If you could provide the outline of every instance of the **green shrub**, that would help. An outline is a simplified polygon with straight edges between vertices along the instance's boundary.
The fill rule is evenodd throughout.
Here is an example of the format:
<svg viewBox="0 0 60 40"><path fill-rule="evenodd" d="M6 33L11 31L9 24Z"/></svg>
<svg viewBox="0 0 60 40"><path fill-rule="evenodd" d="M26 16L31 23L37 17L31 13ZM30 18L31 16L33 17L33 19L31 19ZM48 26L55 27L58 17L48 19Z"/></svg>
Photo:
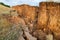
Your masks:
<svg viewBox="0 0 60 40"><path fill-rule="evenodd" d="M10 6L5 4L1 2L0 3L0 4L6 6L6 7L10 7Z"/></svg>

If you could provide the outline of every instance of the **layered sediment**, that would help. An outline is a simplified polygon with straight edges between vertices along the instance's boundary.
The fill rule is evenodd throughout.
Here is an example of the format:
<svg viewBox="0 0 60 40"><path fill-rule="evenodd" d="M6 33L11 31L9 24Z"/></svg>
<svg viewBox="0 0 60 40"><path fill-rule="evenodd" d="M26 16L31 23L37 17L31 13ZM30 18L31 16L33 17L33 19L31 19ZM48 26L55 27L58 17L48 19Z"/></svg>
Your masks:
<svg viewBox="0 0 60 40"><path fill-rule="evenodd" d="M56 40L59 40L60 38L59 37L60 36L60 3L56 3L56 2L42 2L39 4L39 7L36 6L29 6L29 5L26 5L24 4L24 5L17 5L17 6L14 6L12 7L11 14L12 16L11 16L11 19L12 21L10 21L16 24L22 23L23 25L28 25L29 28L29 31L30 31L31 35L35 36L35 37L38 37L39 40L41 39L41 40L45 40L45 38L44 38L47 34L51 33L56 38ZM15 12L14 14L13 12ZM42 35L40 35L41 33ZM37 33L37 32L39 32ZM16 14L16 15L15 14ZM42 34L43 33L43 34ZM38 36L37 35L38 35ZM41 36L42 36L42 37ZM41 37L41 38L40 37Z"/></svg>

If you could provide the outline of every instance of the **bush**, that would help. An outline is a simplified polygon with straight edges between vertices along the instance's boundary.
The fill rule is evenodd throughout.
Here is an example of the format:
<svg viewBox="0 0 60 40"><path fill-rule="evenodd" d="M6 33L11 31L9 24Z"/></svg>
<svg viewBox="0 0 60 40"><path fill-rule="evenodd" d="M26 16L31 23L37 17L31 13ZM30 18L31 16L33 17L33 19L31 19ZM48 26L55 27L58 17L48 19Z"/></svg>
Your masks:
<svg viewBox="0 0 60 40"><path fill-rule="evenodd" d="M6 7L10 7L10 6L5 4L1 2L0 3L0 4L6 6Z"/></svg>

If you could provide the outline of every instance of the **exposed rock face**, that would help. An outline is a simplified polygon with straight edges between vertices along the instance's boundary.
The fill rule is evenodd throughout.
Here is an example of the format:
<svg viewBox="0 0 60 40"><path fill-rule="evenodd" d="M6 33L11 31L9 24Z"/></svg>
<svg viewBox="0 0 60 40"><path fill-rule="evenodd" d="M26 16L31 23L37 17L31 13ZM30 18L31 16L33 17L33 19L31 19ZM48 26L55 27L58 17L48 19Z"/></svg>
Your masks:
<svg viewBox="0 0 60 40"><path fill-rule="evenodd" d="M18 16L22 18L23 19L24 19L26 25L29 25L29 29L32 31L31 29L33 29L33 27L36 21L37 16L38 8L37 6L33 6L25 5L26 4L22 5L14 6L12 7L14 11L15 10L16 10L18 14Z"/></svg>
<svg viewBox="0 0 60 40"><path fill-rule="evenodd" d="M34 32L37 33L36 35L33 35L35 36L38 37L36 36L38 34L39 35L43 33L44 33L43 35L47 35L45 33L49 34L48 33L51 33L51 32L54 34L54 37L56 37L57 38L57 40L60 39L59 36L60 35L60 11L59 11L60 10L60 3L55 3L55 2L42 2L40 4L39 7L29 6L29 5L18 5L18 6L13 6L12 9L17 11L17 13L18 14L16 18L17 20L14 19L16 21L16 23L18 23L20 19L23 19L25 21L23 22L24 24L29 25L29 28L30 28L30 33L32 29L34 29L35 27L34 25L36 25L36 28L37 30L41 30L42 29L43 32L41 33L39 31L36 31L34 30L33 34ZM46 36L43 36L42 38ZM15 16L12 18L13 19ZM40 38L40 35L39 38ZM21 20L22 21L22 20ZM50 32L49 32L50 31ZM38 32L38 33L37 32ZM45 33L44 33L45 32ZM40 33L40 34L39 33Z"/></svg>
<svg viewBox="0 0 60 40"><path fill-rule="evenodd" d="M39 11L40 9L38 16L38 28L42 28L44 30L45 27L47 30L47 27L49 31L50 30L56 35L54 36L60 35L60 27L59 29L60 25L59 27L60 23L58 22L60 19L59 15L60 17L60 10L59 12L60 8L60 4L59 3L49 2L44 2L40 3Z"/></svg>
<svg viewBox="0 0 60 40"><path fill-rule="evenodd" d="M48 26L51 31L57 36L60 35L60 26L59 26L60 24L59 21L60 23L59 19L60 19L59 15L60 17L60 10L59 12L60 8L60 4L58 3L50 3L48 4L47 2L47 8L49 12L48 11L49 15L49 21Z"/></svg>
<svg viewBox="0 0 60 40"><path fill-rule="evenodd" d="M29 21L29 23L33 23L37 15L36 11L38 10L38 7L31 6L27 5L19 5L21 6L17 5L19 6L13 6L12 8L16 10L17 10L17 11L19 15L19 16L24 18L27 24Z"/></svg>
<svg viewBox="0 0 60 40"><path fill-rule="evenodd" d="M46 9L47 9L46 3L42 2L41 4L40 2L39 11L38 18L38 22L37 25L38 23L38 28L43 28L47 26L48 14Z"/></svg>

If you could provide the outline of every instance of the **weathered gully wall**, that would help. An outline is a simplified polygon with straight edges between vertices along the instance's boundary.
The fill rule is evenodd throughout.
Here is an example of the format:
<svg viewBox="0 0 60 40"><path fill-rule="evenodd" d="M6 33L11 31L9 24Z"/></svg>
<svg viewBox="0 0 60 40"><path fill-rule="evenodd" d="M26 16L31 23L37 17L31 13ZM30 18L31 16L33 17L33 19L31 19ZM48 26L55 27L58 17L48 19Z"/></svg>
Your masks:
<svg viewBox="0 0 60 40"><path fill-rule="evenodd" d="M27 5L23 4L25 5L19 5L11 7L18 12L18 16L24 19L25 20L25 24L30 24L28 25L33 24L31 26L31 30L33 26L34 29L36 27L37 30L41 30L40 29L48 33L49 32L51 31L53 34L57 36L60 35L60 3L50 2L41 2L39 5L39 7L35 6L31 6Z"/></svg>
<svg viewBox="0 0 60 40"><path fill-rule="evenodd" d="M41 28L45 31L49 32L49 30L53 32L51 33L54 33L54 35L60 35L60 27L59 29L60 25L60 22L59 24L60 21L59 22L60 19L59 15L60 17L60 3L48 2L41 2L39 8L38 21L38 28Z"/></svg>

